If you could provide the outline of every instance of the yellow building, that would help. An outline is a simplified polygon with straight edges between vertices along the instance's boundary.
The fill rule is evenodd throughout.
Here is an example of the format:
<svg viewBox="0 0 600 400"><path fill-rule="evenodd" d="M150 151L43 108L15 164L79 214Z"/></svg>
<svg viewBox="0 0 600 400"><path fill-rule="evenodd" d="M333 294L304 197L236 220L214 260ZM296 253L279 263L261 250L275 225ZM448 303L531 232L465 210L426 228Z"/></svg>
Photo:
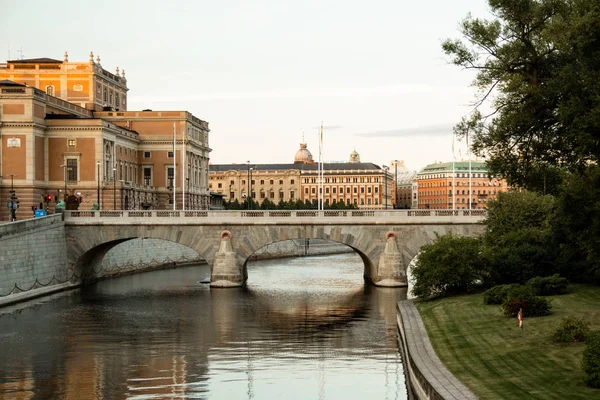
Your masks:
<svg viewBox="0 0 600 400"><path fill-rule="evenodd" d="M292 164L234 164L210 165L209 177L211 190L224 195L226 201L245 202L250 191L254 203L261 204L266 198L277 205L281 201L307 201L316 205L318 201L319 186L318 167L305 143L301 143ZM342 202L347 205L354 205L361 209L377 209L392 208L393 186L393 178L389 171L371 163L361 163L359 153L352 151L349 162L323 164L323 203L326 208L338 202Z"/></svg>
<svg viewBox="0 0 600 400"><path fill-rule="evenodd" d="M11 77L22 81L0 80L0 176L0 219L7 220L9 216L8 204L13 189L20 202L17 219L33 217L33 208L43 208L53 213L56 201L68 199L69 205L90 210L94 203L99 203L101 209L173 209L173 183L175 183L175 209L185 209L208 209L210 195L208 189L209 131L208 124L185 111L125 111L126 82L122 76L122 86L113 88L112 106L100 106L96 94L87 92L88 100L72 103L74 94L59 82L65 81L71 86L71 80L63 77L49 85L49 78L19 78L12 72ZM17 70L17 66L31 66L30 70L44 74L48 65L55 65L44 59L9 61L9 68L0 69L0 75ZM94 63L95 73L88 78L96 85L102 82L101 91L112 86L104 82L106 72ZM46 88L53 85L55 94L66 98L51 95L32 84ZM69 77L70 66L79 64L65 62L60 64ZM117 103L124 107L117 111ZM174 148L174 130L176 135Z"/></svg>

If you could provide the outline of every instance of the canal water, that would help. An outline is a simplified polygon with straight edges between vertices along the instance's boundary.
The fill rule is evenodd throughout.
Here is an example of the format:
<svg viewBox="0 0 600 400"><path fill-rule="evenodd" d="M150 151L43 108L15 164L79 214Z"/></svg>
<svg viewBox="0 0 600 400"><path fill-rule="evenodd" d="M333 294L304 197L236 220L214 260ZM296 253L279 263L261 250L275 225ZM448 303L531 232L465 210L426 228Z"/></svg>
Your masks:
<svg viewBox="0 0 600 400"><path fill-rule="evenodd" d="M407 399L406 387L397 340L395 303L406 297L406 289L376 288L364 284L362 260L355 254L337 255L251 262L247 287L240 289L211 289L200 282L209 276L208 266L203 265L148 272L102 281L78 290L0 309L0 398L7 399L325 399Z"/></svg>

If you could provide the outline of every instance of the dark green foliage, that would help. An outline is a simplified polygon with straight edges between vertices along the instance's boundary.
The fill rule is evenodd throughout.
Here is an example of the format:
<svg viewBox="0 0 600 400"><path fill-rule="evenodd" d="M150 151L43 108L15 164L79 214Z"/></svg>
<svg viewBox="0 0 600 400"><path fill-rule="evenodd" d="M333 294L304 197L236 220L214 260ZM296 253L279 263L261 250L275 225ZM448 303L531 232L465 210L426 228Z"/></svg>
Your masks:
<svg viewBox="0 0 600 400"><path fill-rule="evenodd" d="M522 285L514 285L508 292L504 302L502 304L504 315L510 317L516 317L520 309L523 309L523 317L530 317L550 315L551 305L549 301L540 297L535 296L534 292L528 286Z"/></svg>
<svg viewBox="0 0 600 400"><path fill-rule="evenodd" d="M569 175L561 189L556 202L556 209L551 221L554 238L554 246L560 250L558 262L560 274L567 277L572 281L600 283L600 167L596 165L591 165L580 173Z"/></svg>
<svg viewBox="0 0 600 400"><path fill-rule="evenodd" d="M449 235L438 236L433 243L422 247L416 263L411 272L415 282L412 292L415 296L422 298L438 297L469 292L476 286L476 282L482 279L484 272L484 265L481 255L481 244L480 239Z"/></svg>
<svg viewBox="0 0 600 400"><path fill-rule="evenodd" d="M586 340L586 347L583 353L582 362L582 368L585 375L585 381L586 385L595 388L600 388L600 332L594 332L589 334Z"/></svg>
<svg viewBox="0 0 600 400"><path fill-rule="evenodd" d="M509 291L513 285L498 285L491 288L484 292L484 304L490 305L491 304L503 304Z"/></svg>
<svg viewBox="0 0 600 400"><path fill-rule="evenodd" d="M489 274L488 284L497 284L523 283L536 276L547 276L556 272L556 248L550 245L552 238L552 234L548 220L554 207L554 201L552 196L545 196L526 191L513 191L506 193L500 193L497 199L490 202L486 222L486 230L483 237L484 249L484 257L488 263Z"/></svg>
<svg viewBox="0 0 600 400"><path fill-rule="evenodd" d="M536 295L543 296L558 295L566 293L567 287L569 283L567 279L562 277L558 274L547 277L535 277L527 281L527 285L533 290Z"/></svg>
<svg viewBox="0 0 600 400"><path fill-rule="evenodd" d="M590 323L584 319L571 316L562 318L559 325L553 334L553 340L556 342L568 343L585 341L590 331Z"/></svg>
<svg viewBox="0 0 600 400"><path fill-rule="evenodd" d="M460 25L464 40L448 40L443 43L443 49L453 63L463 68L478 71L474 84L479 90L480 105L488 100L493 111L489 116L476 112L456 126L455 131L459 136L466 137L475 154L487 157L490 172L506 177L510 184L545 193L556 193L563 171L574 171L600 161L600 141L597 136L600 123L600 22L600 1L594 0L488 0L493 19L487 20L468 17Z"/></svg>

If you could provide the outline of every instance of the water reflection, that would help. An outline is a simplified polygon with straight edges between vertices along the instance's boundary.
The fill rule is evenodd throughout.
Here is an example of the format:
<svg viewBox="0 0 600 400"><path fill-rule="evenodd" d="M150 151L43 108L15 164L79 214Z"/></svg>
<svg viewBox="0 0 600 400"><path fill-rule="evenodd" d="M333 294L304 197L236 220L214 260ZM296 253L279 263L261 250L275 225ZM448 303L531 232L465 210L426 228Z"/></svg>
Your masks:
<svg viewBox="0 0 600 400"><path fill-rule="evenodd" d="M199 283L208 273L207 266L189 267L128 276L101 282L83 289L3 311L0 321L0 397L17 399L48 398L81 399L160 399L164 398L261 399L281 398L294 399L407 398L396 338L395 303L407 295L404 289L378 288L364 285L362 260L351 254L333 256L264 261L250 263L248 285L242 289L213 290Z"/></svg>

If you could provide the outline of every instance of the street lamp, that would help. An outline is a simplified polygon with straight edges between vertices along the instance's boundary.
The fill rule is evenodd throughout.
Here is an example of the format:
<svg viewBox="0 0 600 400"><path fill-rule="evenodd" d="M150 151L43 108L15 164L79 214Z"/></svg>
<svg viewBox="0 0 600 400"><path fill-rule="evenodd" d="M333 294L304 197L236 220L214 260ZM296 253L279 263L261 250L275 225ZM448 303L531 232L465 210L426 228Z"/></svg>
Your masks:
<svg viewBox="0 0 600 400"><path fill-rule="evenodd" d="M7 175L11 177L11 189L10 194L11 192L10 210L10 220L12 221L16 221L16 204L17 198L16 194L14 190L14 177L19 175L17 174L9 174Z"/></svg>
<svg viewBox="0 0 600 400"><path fill-rule="evenodd" d="M64 190L63 197L64 201L66 201L67 185L67 164L63 164L59 166L63 168L64 168Z"/></svg>
<svg viewBox="0 0 600 400"><path fill-rule="evenodd" d="M248 201L248 205L247 206L249 210L250 208L250 172L250 162L248 159L247 163L248 173L248 182L247 186L248 190L248 198L247 196Z"/></svg>
<svg viewBox="0 0 600 400"><path fill-rule="evenodd" d="M98 179L97 186L97 199L98 209L100 209L100 169L101 162L99 161L97 161L97 175Z"/></svg>
<svg viewBox="0 0 600 400"><path fill-rule="evenodd" d="M249 208L253 210L253 206L252 201L253 201L252 194L252 174L253 168L250 168L249 171L250 175L249 184Z"/></svg>
<svg viewBox="0 0 600 400"><path fill-rule="evenodd" d="M397 185L398 165L399 160L394 160L395 166L395 172L394 191L394 202L395 208L398 208L398 200Z"/></svg>
<svg viewBox="0 0 600 400"><path fill-rule="evenodd" d="M385 195L384 201L385 203L385 209L387 210L388 203L387 200L388 196L387 183L387 177L388 167L385 165L383 165L384 173L384 177Z"/></svg>
<svg viewBox="0 0 600 400"><path fill-rule="evenodd" d="M116 210L116 169L117 171L116 167L113 167L113 209Z"/></svg>

